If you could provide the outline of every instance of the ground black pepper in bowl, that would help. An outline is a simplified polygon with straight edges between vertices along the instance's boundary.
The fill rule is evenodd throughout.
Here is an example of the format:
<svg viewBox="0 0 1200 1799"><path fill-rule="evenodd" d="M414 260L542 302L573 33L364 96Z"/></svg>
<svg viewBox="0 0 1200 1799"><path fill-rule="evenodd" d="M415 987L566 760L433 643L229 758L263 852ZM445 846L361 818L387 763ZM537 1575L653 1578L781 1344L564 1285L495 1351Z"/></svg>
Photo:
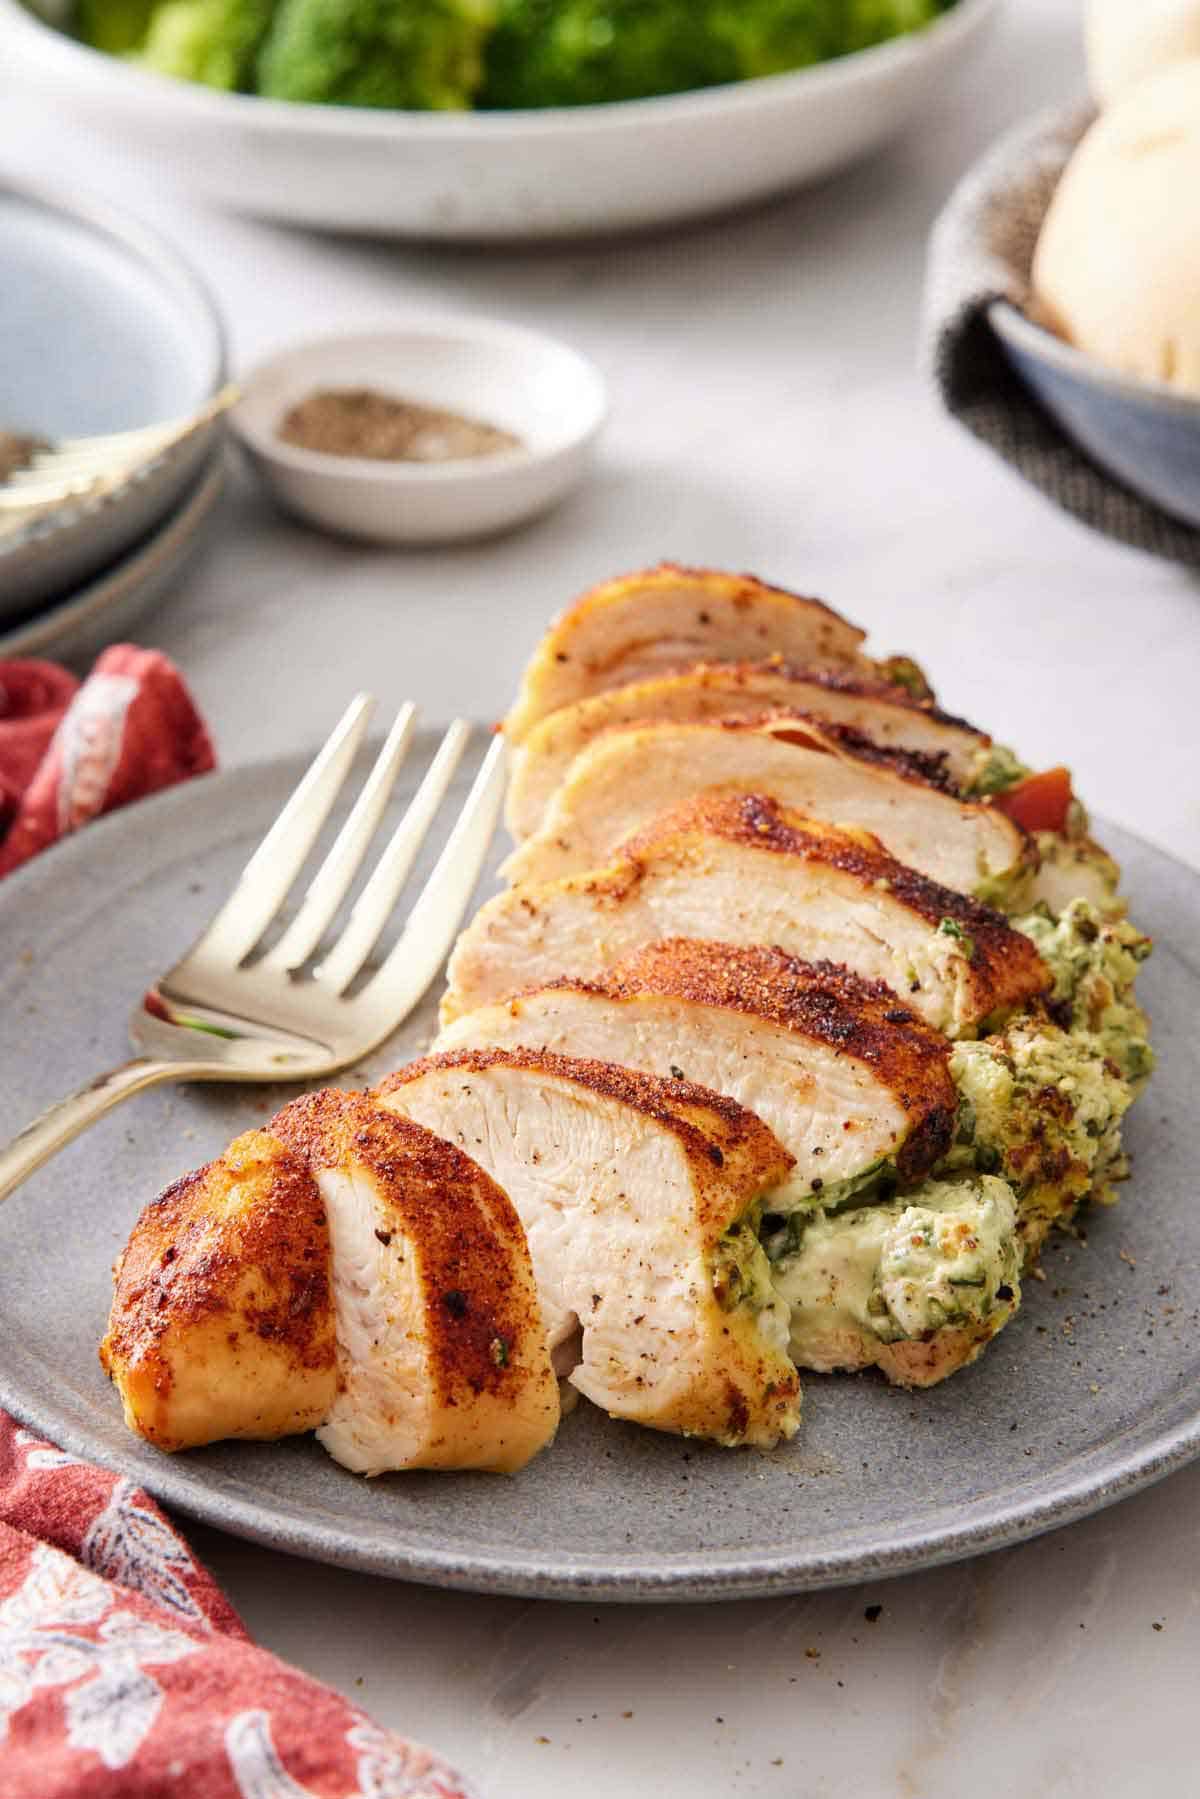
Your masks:
<svg viewBox="0 0 1200 1799"><path fill-rule="evenodd" d="M282 442L327 455L410 462L437 463L483 457L525 447L519 437L491 424L448 411L432 408L368 388L316 390L288 409L276 431Z"/></svg>

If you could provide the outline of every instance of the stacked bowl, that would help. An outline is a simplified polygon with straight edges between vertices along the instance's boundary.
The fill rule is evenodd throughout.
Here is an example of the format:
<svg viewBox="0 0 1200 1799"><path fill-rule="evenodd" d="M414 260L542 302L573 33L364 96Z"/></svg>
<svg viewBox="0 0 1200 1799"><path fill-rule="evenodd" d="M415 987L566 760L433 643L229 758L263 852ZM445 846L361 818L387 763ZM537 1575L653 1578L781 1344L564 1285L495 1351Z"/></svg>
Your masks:
<svg viewBox="0 0 1200 1799"><path fill-rule="evenodd" d="M0 382L0 429L59 445L65 440L100 436L202 416L226 379L227 352L222 324L206 289L183 261L153 233L111 210L51 184L0 182L0 230L6 246L4 283L0 287L0 336L7 347ZM169 591L213 513L221 487L221 424L214 418L97 491L78 492L34 511L0 510L0 656L49 655L82 661L127 630L135 619Z"/></svg>

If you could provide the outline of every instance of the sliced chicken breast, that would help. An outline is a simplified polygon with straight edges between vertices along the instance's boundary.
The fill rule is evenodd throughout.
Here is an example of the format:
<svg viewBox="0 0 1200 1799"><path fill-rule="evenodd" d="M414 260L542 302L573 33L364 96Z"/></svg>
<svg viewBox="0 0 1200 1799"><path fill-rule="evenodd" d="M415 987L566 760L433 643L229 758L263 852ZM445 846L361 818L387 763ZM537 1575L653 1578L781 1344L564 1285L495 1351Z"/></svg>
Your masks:
<svg viewBox="0 0 1200 1799"><path fill-rule="evenodd" d="M321 1197L304 1163L267 1132L253 1130L236 1139L221 1157L176 1182L144 1209L116 1266L114 1300L99 1359L119 1390L128 1427L166 1452L232 1438L269 1439L310 1430L322 1421L336 1397L337 1367L329 1240Z"/></svg>
<svg viewBox="0 0 1200 1799"><path fill-rule="evenodd" d="M952 1036L976 1036L983 1021L1048 990L1052 978L1031 940L988 907L941 887L894 860L873 837L814 821L753 793L727 793L691 801L660 817L604 868L551 883L519 886L487 902L457 941L442 1007L443 1028L471 1010L550 983L564 974L593 981L644 946L674 936L719 940L737 947L770 944L804 960L840 963L865 979L884 981L924 1022Z"/></svg>
<svg viewBox="0 0 1200 1799"><path fill-rule="evenodd" d="M293 1101L269 1127L312 1171L329 1217L339 1368L338 1388L317 1437L340 1464L366 1475L401 1469L476 1469L511 1472L523 1466L555 1433L560 1407L529 1255L519 1219L503 1191L461 1150L358 1094L327 1090Z"/></svg>
<svg viewBox="0 0 1200 1799"><path fill-rule="evenodd" d="M957 1104L948 1040L899 1006L893 991L828 964L812 966L776 949L676 939L648 946L591 984L567 976L546 987L470 1013L448 1026L433 1048L534 1048L604 1060L675 1081L683 1078L732 1097L763 1120L796 1161L790 1175L769 1197L773 1213L843 1202L852 1193L891 1180L915 1180L925 1175L952 1145Z"/></svg>
<svg viewBox="0 0 1200 1799"><path fill-rule="evenodd" d="M764 584L753 577L665 564L608 582L590 590L559 616L538 644L503 730L512 744L521 742L540 718L601 691L696 661L743 661L776 653L807 666L856 670L871 676L878 671L861 652L864 633L819 601Z"/></svg>
<svg viewBox="0 0 1200 1799"><path fill-rule="evenodd" d="M969 784L993 741L983 732L916 699L894 684L842 671L804 669L775 658L751 663L705 663L614 688L562 708L542 719L513 751L506 814L507 826L518 843L538 830L555 791L575 757L604 732L648 721L698 722L718 718L757 717L774 710L801 711L817 719L851 727L883 747L913 752L934 760L957 791Z"/></svg>
<svg viewBox="0 0 1200 1799"><path fill-rule="evenodd" d="M651 819L691 793L732 788L752 789L808 816L871 831L898 860L950 888L994 900L1016 900L1029 890L1033 849L1019 826L987 805L964 801L929 781L920 761L901 751L881 751L855 735L790 713L760 719L648 724L604 734L580 753L554 796L540 831L511 854L501 872L511 883L554 880L607 864L619 845Z"/></svg>
<svg viewBox="0 0 1200 1799"><path fill-rule="evenodd" d="M585 1396L617 1418L732 1445L770 1446L796 1432L799 1415L799 1384L786 1350L787 1315L771 1291L768 1265L757 1235L762 1195L786 1177L791 1159L764 1124L731 1101L684 1082L662 1081L604 1063L518 1049L466 1050L431 1057L391 1076L380 1089L380 1101L462 1146L510 1193L526 1229L551 1346L560 1349L578 1339L570 1380Z"/></svg>

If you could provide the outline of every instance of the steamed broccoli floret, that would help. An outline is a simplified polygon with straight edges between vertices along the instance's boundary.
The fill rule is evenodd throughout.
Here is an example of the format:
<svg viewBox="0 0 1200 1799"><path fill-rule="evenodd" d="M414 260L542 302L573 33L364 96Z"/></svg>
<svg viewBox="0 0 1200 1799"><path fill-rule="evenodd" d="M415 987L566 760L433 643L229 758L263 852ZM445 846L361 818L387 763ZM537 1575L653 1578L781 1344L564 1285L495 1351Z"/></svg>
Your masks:
<svg viewBox="0 0 1200 1799"><path fill-rule="evenodd" d="M282 0L258 63L258 92L266 96L296 101L385 108L459 110L471 107L483 77L483 47L495 14L494 0Z"/></svg>
<svg viewBox="0 0 1200 1799"><path fill-rule="evenodd" d="M901 34L921 29L952 5L955 0L846 0L847 32L843 50L848 52L865 48Z"/></svg>
<svg viewBox="0 0 1200 1799"><path fill-rule="evenodd" d="M145 40L156 0L80 0L73 17L75 34L88 45L111 54L123 55L138 48Z"/></svg>
<svg viewBox="0 0 1200 1799"><path fill-rule="evenodd" d="M161 73L227 90L246 90L293 101L410 109L442 109L576 106L687 91L785 71L827 60L928 24L956 0L25 0L44 14L68 8L76 35L101 50L131 55Z"/></svg>
<svg viewBox="0 0 1200 1799"><path fill-rule="evenodd" d="M256 56L271 20L275 0L169 0L155 12L138 60L159 73L229 91L251 88Z"/></svg>
<svg viewBox="0 0 1200 1799"><path fill-rule="evenodd" d="M480 105L495 108L573 106L631 99L730 82L739 78L735 49L708 28L703 7L686 0L501 0L499 20L487 52L487 74Z"/></svg>
<svg viewBox="0 0 1200 1799"><path fill-rule="evenodd" d="M926 26L955 0L745 0L708 0L709 29L731 45L737 58L739 79L784 72L836 57Z"/></svg>
<svg viewBox="0 0 1200 1799"><path fill-rule="evenodd" d="M853 0L749 0L749 4L739 6L736 0L728 0L723 4L709 6L709 28L730 44L737 61L737 77L742 79L784 72L833 58L850 48L851 15L854 10Z"/></svg>
<svg viewBox="0 0 1200 1799"><path fill-rule="evenodd" d="M489 45L482 106L511 108L598 103L689 90L783 71L819 62L925 25L954 0L501 0L499 23Z"/></svg>

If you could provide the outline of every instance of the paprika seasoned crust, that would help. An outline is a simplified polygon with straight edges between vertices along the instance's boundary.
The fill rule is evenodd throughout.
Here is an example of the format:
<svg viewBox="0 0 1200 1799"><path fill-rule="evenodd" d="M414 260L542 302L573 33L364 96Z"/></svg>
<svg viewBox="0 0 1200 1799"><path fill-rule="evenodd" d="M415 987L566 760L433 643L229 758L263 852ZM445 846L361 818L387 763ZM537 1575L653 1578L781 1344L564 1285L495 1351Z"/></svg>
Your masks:
<svg viewBox="0 0 1200 1799"><path fill-rule="evenodd" d="M767 1447L795 1433L799 1415L798 1381L787 1353L787 1310L772 1293L767 1261L755 1234L763 1195L787 1176L791 1158L763 1123L729 1099L686 1082L666 1081L608 1063L529 1050L470 1049L431 1056L389 1077L378 1090L379 1101L464 1146L510 1193L527 1233L551 1348L574 1359L569 1378L580 1391L610 1414L657 1429Z"/></svg>
<svg viewBox="0 0 1200 1799"><path fill-rule="evenodd" d="M335 1399L337 1372L329 1239L321 1196L304 1163L267 1131L251 1131L237 1138L220 1157L177 1181L143 1210L116 1265L114 1300L99 1358L120 1392L127 1425L162 1450L174 1451L232 1437L266 1439L310 1430L321 1422Z"/></svg>
<svg viewBox="0 0 1200 1799"><path fill-rule="evenodd" d="M369 1474L404 1468L516 1471L552 1439L560 1410L527 1245L513 1205L486 1172L454 1145L376 1106L367 1095L324 1090L295 1100L278 1114L269 1127L311 1171L328 1212L339 1357L339 1387L317 1437L342 1465Z"/></svg>
<svg viewBox="0 0 1200 1799"><path fill-rule="evenodd" d="M470 1049L433 1053L384 1078L374 1095L385 1108L391 1097L427 1072L502 1069L569 1083L572 1088L641 1115L654 1124L670 1130L685 1146L688 1156L696 1160L701 1191L699 1216L714 1239L742 1213L736 1189L757 1194L776 1184L789 1167L790 1157L759 1118L728 1096L687 1080L663 1080L602 1059L564 1056L541 1050Z"/></svg>
<svg viewBox="0 0 1200 1799"><path fill-rule="evenodd" d="M537 722L556 710L597 693L696 661L738 662L778 653L792 661L819 667L853 670L877 677L879 670L860 650L866 635L822 602L769 585L753 577L666 563L608 581L586 592L553 622L528 663L517 699L503 726L510 743L520 744Z"/></svg>
<svg viewBox="0 0 1200 1799"><path fill-rule="evenodd" d="M444 1031L434 1048L536 1048L606 1060L677 1082L685 1077L731 1097L763 1120L796 1161L790 1175L769 1197L772 1212L825 1202L840 1188L862 1184L889 1166L904 1181L921 1178L951 1147L957 1102L947 1040L898 1004L895 993L828 963L812 965L768 947L673 939L640 950L592 983L565 976L543 987L467 1014Z"/></svg>
<svg viewBox="0 0 1200 1799"><path fill-rule="evenodd" d="M608 866L555 882L522 885L490 900L461 935L451 959L442 1010L442 1027L471 1010L554 980L566 972L594 981L640 948L672 936L719 940L740 948L767 943L808 962L831 961L868 980L881 980L927 1024L951 1036L976 1036L982 1024L1048 990L1051 975L1028 937L1010 927L1002 915L903 866L871 835L818 822L751 791L696 797L662 815L629 841Z"/></svg>
<svg viewBox="0 0 1200 1799"><path fill-rule="evenodd" d="M797 710L830 724L854 728L883 748L910 751L934 760L956 790L965 786L992 742L990 736L914 697L895 684L851 672L805 668L776 657L753 662L702 663L611 689L559 709L540 721L513 751L506 814L507 827L518 843L538 830L555 791L575 757L602 733L648 720L694 722L716 718L757 717L774 710Z"/></svg>
<svg viewBox="0 0 1200 1799"><path fill-rule="evenodd" d="M753 789L811 817L871 831L898 860L957 891L1019 898L1030 883L1035 858L1028 836L1008 816L986 805L961 799L944 788L941 768L913 752L881 748L846 727L828 726L798 713L775 713L762 718L647 723L604 734L579 753L552 800L540 831L509 856L501 872L511 882L550 880L603 865L631 834L686 794L728 787Z"/></svg>

